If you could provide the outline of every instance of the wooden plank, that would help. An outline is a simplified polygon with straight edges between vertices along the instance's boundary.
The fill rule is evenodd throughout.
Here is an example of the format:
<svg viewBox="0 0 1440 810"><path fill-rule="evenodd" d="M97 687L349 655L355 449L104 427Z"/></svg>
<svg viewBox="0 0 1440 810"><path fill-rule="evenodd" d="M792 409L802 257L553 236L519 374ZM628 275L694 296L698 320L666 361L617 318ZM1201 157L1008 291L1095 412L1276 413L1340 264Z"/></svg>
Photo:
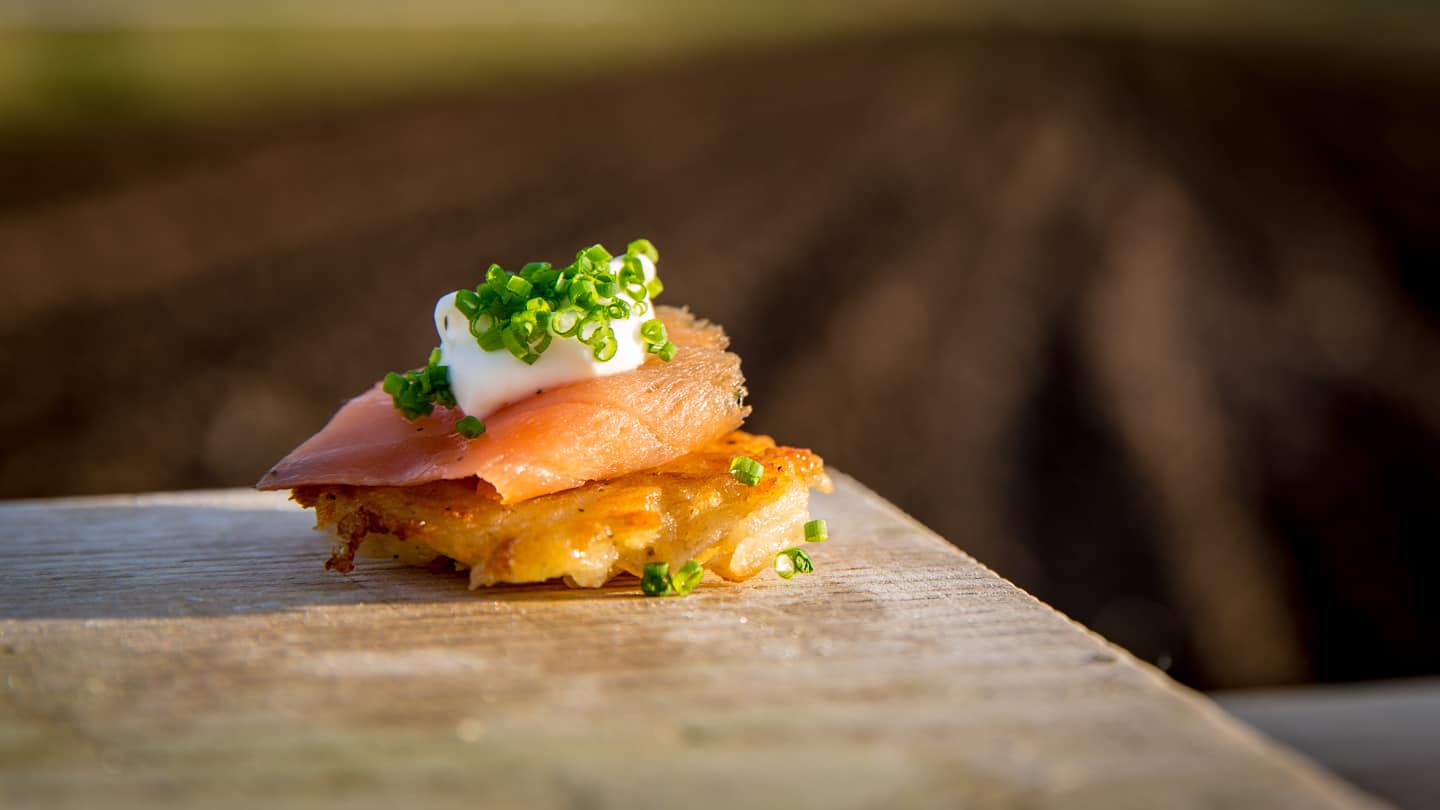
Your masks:
<svg viewBox="0 0 1440 810"><path fill-rule="evenodd" d="M633 583L591 592L542 585L468 592L465 578L372 561L347 578L322 571L326 545L309 532L309 516L277 496L242 491L22 502L0 506L0 798L6 807L140 807L162 802L219 807L580 807L697 806L886 807L933 806L1057 808L1368 807L1376 803L1233 722L1216 708L1007 583L844 475L835 494L816 499L834 539L814 549L818 573L786 582L767 575L740 586L709 582L688 599L645 599Z"/></svg>

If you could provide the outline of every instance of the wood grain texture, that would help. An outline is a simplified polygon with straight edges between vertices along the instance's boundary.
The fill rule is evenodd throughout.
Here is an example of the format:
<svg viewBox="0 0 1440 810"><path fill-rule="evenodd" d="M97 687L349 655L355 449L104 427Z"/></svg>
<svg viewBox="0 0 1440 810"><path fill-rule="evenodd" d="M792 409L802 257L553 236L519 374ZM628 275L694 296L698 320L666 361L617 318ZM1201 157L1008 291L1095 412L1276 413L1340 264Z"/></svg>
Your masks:
<svg viewBox="0 0 1440 810"><path fill-rule="evenodd" d="M688 599L644 599L633 582L590 592L538 585L469 592L464 578L371 561L346 578L321 570L327 545L310 532L309 516L278 496L242 491L12 503L0 509L0 803L8 807L134 807L168 803L222 807L649 807L672 806L1143 808L1368 808L1373 802L1231 721L1216 709L996 576L852 480L839 475L837 493L816 500L834 539L813 549L819 572L787 582L766 574L740 586L709 582Z"/></svg>

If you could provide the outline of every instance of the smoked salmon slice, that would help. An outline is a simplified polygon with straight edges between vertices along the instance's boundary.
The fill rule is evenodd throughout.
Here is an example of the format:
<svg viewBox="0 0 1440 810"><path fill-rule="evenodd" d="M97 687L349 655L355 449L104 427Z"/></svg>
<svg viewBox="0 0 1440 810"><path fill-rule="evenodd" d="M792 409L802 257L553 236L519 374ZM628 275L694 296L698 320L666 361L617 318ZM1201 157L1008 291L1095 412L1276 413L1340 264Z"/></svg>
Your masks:
<svg viewBox="0 0 1440 810"><path fill-rule="evenodd" d="M679 351L668 364L651 355L639 369L544 390L482 417L487 431L475 440L460 436L453 427L464 414L459 410L437 407L432 415L407 422L378 385L344 404L324 428L285 457L259 481L258 489L273 490L317 485L404 486L475 477L481 490L493 489L502 503L510 504L667 463L738 428L751 410L743 404L745 389L738 356L725 350L729 341L720 327L698 319L682 308L655 307Z"/></svg>

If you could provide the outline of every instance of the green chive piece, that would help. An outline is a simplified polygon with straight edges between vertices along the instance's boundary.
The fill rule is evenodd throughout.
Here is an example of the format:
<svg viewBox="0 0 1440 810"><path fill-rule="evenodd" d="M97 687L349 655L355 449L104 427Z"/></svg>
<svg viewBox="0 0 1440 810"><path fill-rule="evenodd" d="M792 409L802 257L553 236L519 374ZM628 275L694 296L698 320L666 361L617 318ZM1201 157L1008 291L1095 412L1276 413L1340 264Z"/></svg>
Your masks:
<svg viewBox="0 0 1440 810"><path fill-rule="evenodd" d="M762 479L764 470L763 466L754 460L744 456L739 456L732 459L729 468L729 472L735 479L748 486L755 486Z"/></svg>
<svg viewBox="0 0 1440 810"><path fill-rule="evenodd" d="M657 298L664 291L664 286L658 277L649 280L646 284L647 291L651 299Z"/></svg>
<svg viewBox="0 0 1440 810"><path fill-rule="evenodd" d="M503 334L503 345L516 358L529 363L534 363L530 358L531 352L522 331L512 324Z"/></svg>
<svg viewBox="0 0 1440 810"><path fill-rule="evenodd" d="M795 568L798 573L813 573L814 569L813 561L807 552L799 548L790 549L788 556L794 557Z"/></svg>
<svg viewBox="0 0 1440 810"><path fill-rule="evenodd" d="M520 276L512 276L506 283L506 289L520 297L525 297L529 295L532 289L532 284Z"/></svg>
<svg viewBox="0 0 1440 810"><path fill-rule="evenodd" d="M424 368L398 373L392 372L386 375L382 384L382 390L391 397L395 407L408 420L412 421L422 416L430 416L436 404L451 408L456 404L449 383L448 367L440 364L440 351L437 347L432 351Z"/></svg>
<svg viewBox="0 0 1440 810"><path fill-rule="evenodd" d="M807 552L800 548L791 548L779 552L776 556L774 566L777 574L785 579L791 579L796 573L807 574L814 572L813 562Z"/></svg>
<svg viewBox="0 0 1440 810"><path fill-rule="evenodd" d="M477 438L485 432L486 428L483 422L473 416L468 415L456 422L455 427L457 432L468 439L473 439Z"/></svg>
<svg viewBox="0 0 1440 810"><path fill-rule="evenodd" d="M637 258L628 255L623 260L624 264L617 277L617 281L625 295L635 302L642 302L648 295L648 291L643 266Z"/></svg>
<svg viewBox="0 0 1440 810"><path fill-rule="evenodd" d="M572 305L568 305L554 312L549 321L550 331L558 337L569 337L576 334L586 313L582 308Z"/></svg>
<svg viewBox="0 0 1440 810"><path fill-rule="evenodd" d="M678 570L673 579L673 587L678 595L687 595L697 587L703 578L704 574L704 569L698 562L692 559Z"/></svg>
<svg viewBox="0 0 1440 810"><path fill-rule="evenodd" d="M690 560L672 576L669 564L662 562L645 564L641 579L642 592L648 596L685 596L692 592L703 579L704 569L696 560Z"/></svg>
<svg viewBox="0 0 1440 810"><path fill-rule="evenodd" d="M665 596L670 594L673 589L669 572L669 564L664 562L650 563L644 566L641 582L642 592L648 596Z"/></svg>
<svg viewBox="0 0 1440 810"><path fill-rule="evenodd" d="M595 342L591 343L592 349L592 355L596 361L605 362L612 358L618 349L618 343L613 329L607 326L595 336Z"/></svg>
<svg viewBox="0 0 1440 810"><path fill-rule="evenodd" d="M642 323L639 331L643 341L649 346L663 346L668 340L667 330L662 321L658 319L651 319Z"/></svg>
<svg viewBox="0 0 1440 810"><path fill-rule="evenodd" d="M585 257L590 260L593 264L603 266L607 265L613 257L602 245L596 244L582 251Z"/></svg>
<svg viewBox="0 0 1440 810"><path fill-rule="evenodd" d="M404 379L399 373L391 372L385 376L382 386L382 390L393 397L398 396L403 389L405 384Z"/></svg>
<svg viewBox="0 0 1440 810"><path fill-rule="evenodd" d="M475 291L467 289L456 290L456 306L459 311L468 318L474 318L479 309L480 303L480 297Z"/></svg>
<svg viewBox="0 0 1440 810"><path fill-rule="evenodd" d="M678 350L676 344L668 341L661 346L655 352L663 362L668 362L673 360Z"/></svg>
<svg viewBox="0 0 1440 810"><path fill-rule="evenodd" d="M658 252L654 246L648 239L642 238L627 243L626 251L627 255L643 255L648 257L652 263L658 262Z"/></svg>
<svg viewBox="0 0 1440 810"><path fill-rule="evenodd" d="M807 542L822 542L828 539L828 527L826 521L822 519L809 520L804 525L804 537Z"/></svg>
<svg viewBox="0 0 1440 810"><path fill-rule="evenodd" d="M784 552L781 552L776 555L774 562L774 569L779 576L783 579L791 579L796 573L793 560Z"/></svg>
<svg viewBox="0 0 1440 810"><path fill-rule="evenodd" d="M567 289L566 295L575 304L588 310L597 305L600 297L596 289L596 283L593 275L577 275L572 281Z"/></svg>

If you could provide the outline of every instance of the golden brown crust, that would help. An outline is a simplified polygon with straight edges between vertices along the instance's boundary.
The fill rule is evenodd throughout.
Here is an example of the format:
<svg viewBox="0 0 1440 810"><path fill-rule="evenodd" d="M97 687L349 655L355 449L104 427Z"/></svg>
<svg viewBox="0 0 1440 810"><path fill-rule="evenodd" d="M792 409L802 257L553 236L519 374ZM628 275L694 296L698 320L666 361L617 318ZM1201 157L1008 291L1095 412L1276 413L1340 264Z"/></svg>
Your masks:
<svg viewBox="0 0 1440 810"><path fill-rule="evenodd" d="M677 567L693 557L727 580L747 579L769 565L776 551L802 541L810 487L829 489L821 458L806 450L776 446L770 438L736 431L665 465L506 506L484 491L477 492L475 479L440 481L409 487L308 486L295 489L291 496L303 506L316 508L317 527L337 533L340 541L327 567L346 572L356 551L400 557L420 564L445 556L470 569L472 585L540 581L562 577L572 584L595 588L622 572L639 575L647 562L666 561ZM742 454L762 464L766 473L755 487L742 484L729 475L729 461Z"/></svg>

